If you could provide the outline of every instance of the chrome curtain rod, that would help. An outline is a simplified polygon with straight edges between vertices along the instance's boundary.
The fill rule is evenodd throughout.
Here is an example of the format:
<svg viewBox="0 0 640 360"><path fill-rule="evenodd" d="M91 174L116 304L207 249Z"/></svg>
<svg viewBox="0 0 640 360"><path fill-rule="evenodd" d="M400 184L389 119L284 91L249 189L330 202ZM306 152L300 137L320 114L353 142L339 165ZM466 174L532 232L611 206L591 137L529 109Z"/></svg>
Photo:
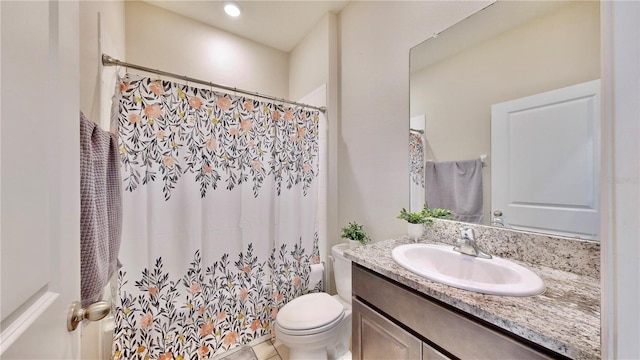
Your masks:
<svg viewBox="0 0 640 360"><path fill-rule="evenodd" d="M102 62L103 66L121 66L127 68L138 69L147 72L165 76L169 76L174 78L190 82L226 90L231 92L240 93L273 101L286 103L307 108L315 109L325 113L327 108L323 107L320 107L288 100L245 90L226 86L186 76L173 73L150 68L144 66L133 64L115 59L108 55L102 53Z"/></svg>

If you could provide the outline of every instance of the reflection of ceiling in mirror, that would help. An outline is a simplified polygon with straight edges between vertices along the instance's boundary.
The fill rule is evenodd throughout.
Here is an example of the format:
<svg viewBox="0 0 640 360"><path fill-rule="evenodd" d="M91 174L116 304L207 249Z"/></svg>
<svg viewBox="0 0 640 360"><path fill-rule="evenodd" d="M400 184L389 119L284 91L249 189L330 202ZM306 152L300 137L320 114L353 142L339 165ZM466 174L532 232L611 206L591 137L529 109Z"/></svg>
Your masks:
<svg viewBox="0 0 640 360"><path fill-rule="evenodd" d="M410 72L416 71L453 55L464 49L489 39L515 26L526 22L570 1L499 1L489 6L452 27L412 48L410 52Z"/></svg>

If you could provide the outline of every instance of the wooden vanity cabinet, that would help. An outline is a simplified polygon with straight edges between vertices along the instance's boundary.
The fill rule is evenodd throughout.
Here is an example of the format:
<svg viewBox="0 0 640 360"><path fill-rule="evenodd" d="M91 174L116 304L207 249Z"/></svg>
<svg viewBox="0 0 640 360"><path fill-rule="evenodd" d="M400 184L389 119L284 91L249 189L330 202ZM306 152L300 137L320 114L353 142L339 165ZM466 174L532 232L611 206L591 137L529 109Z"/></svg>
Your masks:
<svg viewBox="0 0 640 360"><path fill-rule="evenodd" d="M411 359L440 360L450 359L415 336L358 300L353 299L353 342L352 347L354 359L407 360Z"/></svg>
<svg viewBox="0 0 640 360"><path fill-rule="evenodd" d="M353 318L352 349L353 359L427 359L432 360L455 359L542 359L566 358L511 334L488 326L466 314L444 306L425 295L421 294L353 262L352 269L353 307Z"/></svg>

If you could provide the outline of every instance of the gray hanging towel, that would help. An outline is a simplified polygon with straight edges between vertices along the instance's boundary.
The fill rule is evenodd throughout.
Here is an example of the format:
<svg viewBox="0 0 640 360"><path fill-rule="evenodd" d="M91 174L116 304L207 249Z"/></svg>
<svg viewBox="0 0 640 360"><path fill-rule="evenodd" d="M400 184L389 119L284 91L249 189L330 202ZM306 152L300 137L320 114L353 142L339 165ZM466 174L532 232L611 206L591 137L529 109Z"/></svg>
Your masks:
<svg viewBox="0 0 640 360"><path fill-rule="evenodd" d="M118 255L120 245L122 225L122 210L121 183L119 169L119 155L116 135L102 130L93 122L80 113L80 152L81 232L81 300L83 308L102 299L103 290L108 283L112 275L120 266Z"/></svg>
<svg viewBox="0 0 640 360"><path fill-rule="evenodd" d="M480 159L475 160L438 162L426 162L425 170L426 186L426 200L428 205L431 209L436 208L443 208L452 211L451 218L461 221L478 223L482 221L483 202L482 189L482 163Z"/></svg>

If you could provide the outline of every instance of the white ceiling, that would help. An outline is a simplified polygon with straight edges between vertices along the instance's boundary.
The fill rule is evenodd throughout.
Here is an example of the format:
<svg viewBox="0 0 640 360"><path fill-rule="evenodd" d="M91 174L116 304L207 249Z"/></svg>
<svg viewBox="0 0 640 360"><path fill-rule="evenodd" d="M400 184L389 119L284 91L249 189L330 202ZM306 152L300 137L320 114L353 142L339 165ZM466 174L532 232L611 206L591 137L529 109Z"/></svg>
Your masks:
<svg viewBox="0 0 640 360"><path fill-rule="evenodd" d="M148 3L199 21L240 36L288 53L306 36L328 11L338 13L349 1L309 1L305 0L287 1L259 0L255 1L235 1L239 6L242 12L238 18L232 18L225 14L223 8L225 2L218 0L143 0Z"/></svg>

